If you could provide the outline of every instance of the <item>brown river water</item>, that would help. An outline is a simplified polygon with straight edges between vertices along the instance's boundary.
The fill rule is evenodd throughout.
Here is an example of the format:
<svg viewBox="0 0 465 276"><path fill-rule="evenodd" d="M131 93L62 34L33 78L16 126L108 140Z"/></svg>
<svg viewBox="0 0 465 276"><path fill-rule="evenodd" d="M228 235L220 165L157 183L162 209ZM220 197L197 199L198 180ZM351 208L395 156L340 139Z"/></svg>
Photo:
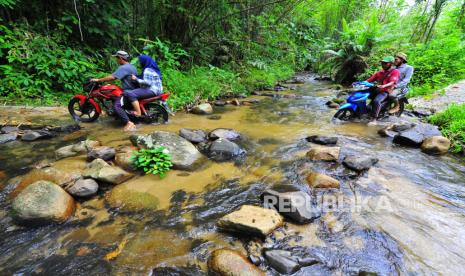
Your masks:
<svg viewBox="0 0 465 276"><path fill-rule="evenodd" d="M82 124L79 132L37 142L11 142L0 146L0 275L167 275L160 267L177 267L188 275L204 275L207 270L206 262L211 251L225 247L246 253L248 238L220 231L214 226L217 219L244 204L261 204L260 195L265 188L289 184L311 193L316 198L336 198L340 208L326 208L319 219L307 225L297 225L287 222L279 237L275 237L275 246L299 246L311 250L321 258L322 263L299 270L295 275L356 275L361 271L375 272L381 275L463 275L465 267L465 164L453 155L437 157L424 154L417 149L401 147L376 134L379 127L360 123L335 124L330 121L334 111L324 105L335 93L330 84L310 80L302 85L295 85L296 90L281 93L294 93L302 97L294 99L278 99L256 96L260 103L252 106L228 106L214 109L221 119L214 120L206 116L178 113L165 125L141 125L137 133L150 133L157 130L177 132L182 128L210 130L217 128L233 128L245 136L239 144L248 151L246 158L233 162L218 163L206 160L202 166L193 172L170 171L165 179L154 176L139 176L115 187L103 187L93 199L80 200L74 218L64 224L30 228L15 226L8 214L11 202L6 179L27 173L34 162L53 159L55 149L88 138L99 140L106 146L130 145L128 137L113 118L103 117L96 123ZM311 145L304 138L314 134L338 136L342 155L357 153L377 157L381 161L359 177L340 166L311 162L304 157ZM2 107L0 111L0 118L18 122L71 123L65 109L55 108L33 110ZM305 175L313 170L326 173L340 179L340 191L311 191L305 183ZM53 167L68 172L81 172L86 164L84 157L73 157L54 162ZM270 276L277 274L264 266ZM111 251L115 255L108 260Z"/></svg>

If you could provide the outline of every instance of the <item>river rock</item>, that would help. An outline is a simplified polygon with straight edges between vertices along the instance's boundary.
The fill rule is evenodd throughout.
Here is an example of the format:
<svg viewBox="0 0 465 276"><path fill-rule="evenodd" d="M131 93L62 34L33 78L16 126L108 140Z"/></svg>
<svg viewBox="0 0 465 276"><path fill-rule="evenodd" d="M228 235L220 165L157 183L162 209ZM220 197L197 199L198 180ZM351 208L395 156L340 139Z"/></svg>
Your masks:
<svg viewBox="0 0 465 276"><path fill-rule="evenodd" d="M220 138L214 141L208 146L207 150L207 154L210 159L217 161L227 161L235 158L245 153L246 152L242 149L236 144L235 143L225 139Z"/></svg>
<svg viewBox="0 0 465 276"><path fill-rule="evenodd" d="M312 147L308 153L307 151L307 155L311 160L316 161L337 161L339 158L340 151L340 147L328 147L321 146L317 147Z"/></svg>
<svg viewBox="0 0 465 276"><path fill-rule="evenodd" d="M291 252L283 250L270 250L265 252L265 256L270 266L280 273L285 274L292 274L299 270L302 266L298 263L298 259L292 256Z"/></svg>
<svg viewBox="0 0 465 276"><path fill-rule="evenodd" d="M283 219L277 211L256 206L248 205L243 205L240 209L221 218L217 223L217 226L225 230L249 234L265 236L269 234L275 229L283 224Z"/></svg>
<svg viewBox="0 0 465 276"><path fill-rule="evenodd" d="M326 104L329 108L333 108L334 109L339 108L340 105L332 101L328 101Z"/></svg>
<svg viewBox="0 0 465 276"><path fill-rule="evenodd" d="M125 170L129 171L133 171L136 170L132 158L134 154L135 149L127 146L123 146L125 147L118 148L116 151L115 160L116 165L117 165Z"/></svg>
<svg viewBox="0 0 465 276"><path fill-rule="evenodd" d="M338 139L337 137L332 137L324 136L314 135L306 138L307 141L310 142L322 145L334 145L337 143Z"/></svg>
<svg viewBox="0 0 465 276"><path fill-rule="evenodd" d="M233 99L232 101L231 99L231 104L236 106L240 106L240 101L237 99Z"/></svg>
<svg viewBox="0 0 465 276"><path fill-rule="evenodd" d="M310 222L320 216L316 211L316 208L313 208L312 204L312 200L310 196L306 193L301 191L289 192L282 193L269 189L264 191L263 195L264 207L269 208L275 208L281 214L301 224Z"/></svg>
<svg viewBox="0 0 465 276"><path fill-rule="evenodd" d="M196 106L192 109L192 113L200 115L204 115L211 114L213 113L213 109L211 105L208 103L204 103Z"/></svg>
<svg viewBox="0 0 465 276"><path fill-rule="evenodd" d="M17 133L9 133L5 134L1 134L0 137L0 144L6 143L8 142L15 141L17 139L18 135Z"/></svg>
<svg viewBox="0 0 465 276"><path fill-rule="evenodd" d="M214 102L214 105L217 106L225 106L226 104L226 102L222 100L218 100Z"/></svg>
<svg viewBox="0 0 465 276"><path fill-rule="evenodd" d="M161 146L165 147L169 152L172 157L171 161L174 169L183 170L193 170L196 164L202 159L202 155L193 144L178 135L173 133L160 131L157 131L149 135L131 136L131 142L136 146L144 148L160 147Z"/></svg>
<svg viewBox="0 0 465 276"><path fill-rule="evenodd" d="M91 161L95 159L101 159L106 161L110 160L114 158L116 154L116 150L113 148L105 146L99 146L101 147L96 147L89 151L87 155L88 162L89 161Z"/></svg>
<svg viewBox="0 0 465 276"><path fill-rule="evenodd" d="M181 137L193 143L201 143L206 141L207 139L207 135L203 130L199 130L183 128L181 130L180 128L179 134Z"/></svg>
<svg viewBox="0 0 465 276"><path fill-rule="evenodd" d="M265 273L260 270L248 261L246 257L239 253L239 252L227 249L217 249L211 253L210 257L208 261L208 265L211 275L226 276L265 276Z"/></svg>
<svg viewBox="0 0 465 276"><path fill-rule="evenodd" d="M208 136L210 140L215 140L220 138L225 139L231 141L235 141L240 139L241 137L240 133L232 129L220 128L219 128L210 132Z"/></svg>
<svg viewBox="0 0 465 276"><path fill-rule="evenodd" d="M85 140L73 145L73 146L72 150L80 154L84 154L90 151L95 148L100 146L100 142L99 141L89 140Z"/></svg>
<svg viewBox="0 0 465 276"><path fill-rule="evenodd" d="M445 137L441 136L431 136L433 137L426 138L423 142L421 146L422 151L429 154L441 155L447 153L449 149L451 144L450 140Z"/></svg>
<svg viewBox="0 0 465 276"><path fill-rule="evenodd" d="M21 140L26 141L34 141L40 139L50 138L54 136L51 132L43 130L35 130L37 131L28 130L22 135Z"/></svg>
<svg viewBox="0 0 465 276"><path fill-rule="evenodd" d="M92 178L96 180L112 184L119 184L131 178L133 175L125 171L118 167L114 167L110 165L101 159L94 159L91 163L87 165L87 169L83 172L83 177L88 178Z"/></svg>
<svg viewBox="0 0 465 276"><path fill-rule="evenodd" d="M405 131L400 132L399 134L394 137L393 142L399 144L408 146L419 147L425 139L434 136L442 136L441 132L437 128L437 127L429 124L421 123L412 128Z"/></svg>
<svg viewBox="0 0 465 276"><path fill-rule="evenodd" d="M78 155L79 153L74 151L73 149L74 145L67 145L69 146L62 147L58 149L55 151L55 155L57 160L61 159Z"/></svg>
<svg viewBox="0 0 465 276"><path fill-rule="evenodd" d="M339 189L340 185L339 181L329 176L322 174L314 172L307 176L307 183L313 188L334 188Z"/></svg>
<svg viewBox="0 0 465 276"><path fill-rule="evenodd" d="M379 159L373 157L367 156L346 156L343 161L343 164L350 169L360 172L360 171L367 170L379 161Z"/></svg>
<svg viewBox="0 0 465 276"><path fill-rule="evenodd" d="M97 193L99 186L97 182L95 180L91 179L78 179L74 184L69 187L66 188L67 192L74 196L82 197L86 197L94 195Z"/></svg>
<svg viewBox="0 0 465 276"><path fill-rule="evenodd" d="M17 132L19 131L19 128L17 127L9 126L5 126L1 128L0 133L5 134L7 134Z"/></svg>
<svg viewBox="0 0 465 276"><path fill-rule="evenodd" d="M21 223L28 224L45 224L55 222L60 223L66 221L71 216L74 211L75 205L73 198L56 184L46 181L37 181L26 188L13 200L12 209L12 215L15 220Z"/></svg>

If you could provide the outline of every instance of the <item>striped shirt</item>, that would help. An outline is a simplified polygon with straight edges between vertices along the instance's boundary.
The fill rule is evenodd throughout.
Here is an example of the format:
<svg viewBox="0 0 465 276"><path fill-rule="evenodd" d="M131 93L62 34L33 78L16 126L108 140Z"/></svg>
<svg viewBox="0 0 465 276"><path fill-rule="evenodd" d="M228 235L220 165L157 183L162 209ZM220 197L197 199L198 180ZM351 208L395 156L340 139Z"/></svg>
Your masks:
<svg viewBox="0 0 465 276"><path fill-rule="evenodd" d="M146 68L143 73L143 79L139 79L139 77L137 80L142 87L145 87L150 89L157 96L162 94L163 93L163 89L161 79L159 75L154 70L150 68Z"/></svg>

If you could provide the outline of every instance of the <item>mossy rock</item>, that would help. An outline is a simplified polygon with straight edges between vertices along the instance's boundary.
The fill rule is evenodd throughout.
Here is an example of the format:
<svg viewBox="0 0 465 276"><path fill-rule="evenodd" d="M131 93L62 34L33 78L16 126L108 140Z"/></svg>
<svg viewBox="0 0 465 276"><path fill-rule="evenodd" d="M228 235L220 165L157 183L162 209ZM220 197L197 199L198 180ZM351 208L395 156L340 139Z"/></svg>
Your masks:
<svg viewBox="0 0 465 276"><path fill-rule="evenodd" d="M136 191L129 189L123 185L114 187L107 195L106 199L109 204L114 208L120 208L126 211L154 210L157 210L159 205L159 199L155 196L149 193L145 192Z"/></svg>

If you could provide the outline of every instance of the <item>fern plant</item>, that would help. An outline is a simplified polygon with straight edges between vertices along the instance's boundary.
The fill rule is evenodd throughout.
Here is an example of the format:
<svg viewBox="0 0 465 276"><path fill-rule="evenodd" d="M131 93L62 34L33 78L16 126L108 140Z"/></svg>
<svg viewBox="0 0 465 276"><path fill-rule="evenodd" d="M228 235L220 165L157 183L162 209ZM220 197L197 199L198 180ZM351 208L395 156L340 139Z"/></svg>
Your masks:
<svg viewBox="0 0 465 276"><path fill-rule="evenodd" d="M166 148L162 147L155 148L141 149L135 152L131 159L137 169L141 169L147 174L158 174L161 178L165 178L166 174L170 169L173 165L171 161L171 156Z"/></svg>

